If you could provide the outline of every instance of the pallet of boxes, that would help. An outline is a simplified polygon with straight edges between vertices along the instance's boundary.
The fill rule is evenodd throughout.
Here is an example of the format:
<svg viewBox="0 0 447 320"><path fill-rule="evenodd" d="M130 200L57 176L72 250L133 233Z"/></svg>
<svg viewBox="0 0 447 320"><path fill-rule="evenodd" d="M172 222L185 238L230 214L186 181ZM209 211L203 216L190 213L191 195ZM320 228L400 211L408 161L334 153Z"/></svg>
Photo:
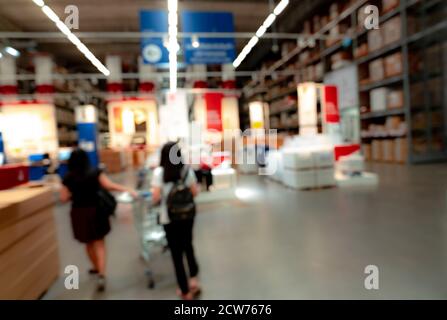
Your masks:
<svg viewBox="0 0 447 320"><path fill-rule="evenodd" d="M127 153L122 150L108 149L100 149L100 162L104 165L106 172L111 174L116 173L120 173L127 168L129 161L129 157Z"/></svg>
<svg viewBox="0 0 447 320"><path fill-rule="evenodd" d="M59 263L58 246L54 215L54 197L51 189L44 187L36 187L32 188L20 187L0 192L0 299L38 299L45 293L56 280L59 274Z"/></svg>
<svg viewBox="0 0 447 320"><path fill-rule="evenodd" d="M333 151L332 149L322 150L292 150L283 150L283 184L294 189L315 189L336 186L335 173L335 163Z"/></svg>

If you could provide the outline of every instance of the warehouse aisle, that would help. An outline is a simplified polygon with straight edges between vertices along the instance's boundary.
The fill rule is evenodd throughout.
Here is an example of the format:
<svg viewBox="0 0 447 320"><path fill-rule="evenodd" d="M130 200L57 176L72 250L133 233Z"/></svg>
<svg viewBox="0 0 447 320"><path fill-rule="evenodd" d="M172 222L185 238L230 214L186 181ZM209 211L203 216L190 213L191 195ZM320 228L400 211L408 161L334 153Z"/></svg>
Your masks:
<svg viewBox="0 0 447 320"><path fill-rule="evenodd" d="M381 176L380 188L333 189L297 192L256 176L241 176L237 191L238 199L219 203L201 205L195 232L195 240L204 290L203 299L313 299L346 298L350 299L415 298L447 298L447 188L447 165L416 166L412 167L377 164L371 168ZM62 278L53 286L44 298L51 299L175 299L175 281L169 253L158 255L154 265L158 287L152 291L146 289L142 264L139 259L137 235L133 227L130 208L124 205L119 208L113 231L108 240L108 290L102 295L94 294L94 286L86 272L89 267L82 247L72 240L66 205L59 207L57 213L61 258L61 275L65 265L74 264L79 266L81 273L80 290L65 291ZM377 292L364 289L364 268L368 265L377 265L380 272L380 288ZM132 176L127 175L119 178L131 184Z"/></svg>

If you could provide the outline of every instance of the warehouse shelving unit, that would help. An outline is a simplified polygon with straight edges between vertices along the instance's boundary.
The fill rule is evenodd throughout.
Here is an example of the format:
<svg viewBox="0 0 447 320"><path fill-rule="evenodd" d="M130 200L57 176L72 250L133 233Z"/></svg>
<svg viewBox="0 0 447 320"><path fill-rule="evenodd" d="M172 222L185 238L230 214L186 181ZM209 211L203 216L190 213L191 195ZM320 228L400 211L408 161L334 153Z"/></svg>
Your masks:
<svg viewBox="0 0 447 320"><path fill-rule="evenodd" d="M266 67L263 77L257 81L253 80L245 87L245 92L256 92L256 95L246 94L248 98L261 100L271 104L285 96L296 97L296 90L284 91L283 94L270 96L267 92L285 90L283 85L290 81L294 84L307 81L321 82L326 74L349 65L355 65L358 71L359 85L359 105L354 107L358 109L360 114L361 139L367 159L387 162L379 156L372 157L372 142L375 148L385 139L389 149L394 142L390 139L396 139L401 154L405 159L396 158L396 162L422 163L447 158L447 89L447 70L431 70L427 65L447 66L447 1L437 0L400 0L396 5L383 10L382 0L368 1L360 0L351 2L322 26L313 29L318 31L311 33L305 22L301 32L314 36L330 36L325 40L317 41L313 48L287 44L289 50L281 59ZM377 5L380 9L380 29L387 23L389 28L398 25L400 30L398 39L380 46L374 50L370 50L367 46L373 30L367 30L359 24L358 13L368 4ZM383 64L385 73L386 62L398 71L375 79L370 79L370 63ZM388 100L390 90L398 106L391 107L387 100L385 108L375 108L371 104L371 95L382 97L386 94ZM296 115L285 108L280 112L270 110L270 117L274 118L276 126L271 123L270 127L284 130L285 126L275 120L279 114L284 113L292 117ZM271 72L293 70L296 74L287 76L279 80L272 80ZM329 38L334 29L341 31L348 36L344 40ZM419 83L421 88L419 94L423 101L415 101L414 85ZM413 60L415 54L420 56L420 69L416 72ZM429 55L434 46L438 48L439 56L435 59ZM294 130L286 129L292 133L298 131L298 122ZM321 12L323 16L328 13L325 7ZM339 1L340 6L347 1ZM385 1L389 4L394 1Z"/></svg>

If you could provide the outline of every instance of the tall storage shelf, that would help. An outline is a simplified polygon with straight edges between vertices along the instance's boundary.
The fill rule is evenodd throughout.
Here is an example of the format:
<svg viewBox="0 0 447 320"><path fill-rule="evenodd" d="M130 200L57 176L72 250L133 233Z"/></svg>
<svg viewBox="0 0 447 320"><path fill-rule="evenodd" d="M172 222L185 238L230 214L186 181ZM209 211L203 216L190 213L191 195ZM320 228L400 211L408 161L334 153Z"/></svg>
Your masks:
<svg viewBox="0 0 447 320"><path fill-rule="evenodd" d="M358 88L359 105L354 107L359 110L360 138L366 158L371 161L402 163L416 163L447 159L447 82L447 0L356 0L350 1L339 1L328 8L322 8L318 14L304 22L301 30L295 31L306 34L324 36L324 40L319 40L314 43L297 44L283 43L282 59L264 67L260 81L251 81L245 88L245 100L249 101L255 96L270 104L270 127L290 131L298 131L297 108L287 108L296 98L296 84L305 81L321 82L327 73L349 66L356 65L358 72ZM379 29L367 30L364 26L366 5L376 5L380 10ZM295 124L291 130L285 124L289 121Z"/></svg>

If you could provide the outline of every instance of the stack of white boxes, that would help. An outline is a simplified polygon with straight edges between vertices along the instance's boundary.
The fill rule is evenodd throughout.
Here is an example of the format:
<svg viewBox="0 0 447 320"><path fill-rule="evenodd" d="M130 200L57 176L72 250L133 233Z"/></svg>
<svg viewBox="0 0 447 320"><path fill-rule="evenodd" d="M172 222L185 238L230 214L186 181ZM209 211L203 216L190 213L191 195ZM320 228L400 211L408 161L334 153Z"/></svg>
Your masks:
<svg viewBox="0 0 447 320"><path fill-rule="evenodd" d="M334 168L335 164L333 150L310 150L306 151L290 150L283 151L283 168L284 166L283 182L286 186L297 189L307 189L321 187L327 187L336 185Z"/></svg>
<svg viewBox="0 0 447 320"><path fill-rule="evenodd" d="M258 166L256 163L256 150L254 146L248 146L250 147L245 147L238 150L238 157L239 163L237 164L239 173L244 174L256 174L258 171Z"/></svg>

